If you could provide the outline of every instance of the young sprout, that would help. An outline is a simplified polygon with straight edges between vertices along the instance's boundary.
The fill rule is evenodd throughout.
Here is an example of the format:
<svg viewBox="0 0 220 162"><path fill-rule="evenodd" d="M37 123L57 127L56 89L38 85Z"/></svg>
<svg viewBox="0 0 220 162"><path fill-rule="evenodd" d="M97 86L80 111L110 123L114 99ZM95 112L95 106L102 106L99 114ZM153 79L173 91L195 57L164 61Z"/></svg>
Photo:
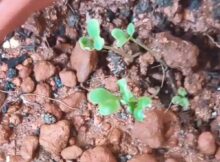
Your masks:
<svg viewBox="0 0 220 162"><path fill-rule="evenodd" d="M129 111L134 117L137 121L143 121L145 117L144 114L144 109L152 106L152 101L150 97L142 97L138 98L133 95L128 87L126 79L122 79L118 81L118 84L122 98L121 101L121 103L127 106Z"/></svg>
<svg viewBox="0 0 220 162"><path fill-rule="evenodd" d="M189 101L187 97L187 91L183 88L182 87L178 89L177 95L172 98L171 103L172 103L174 104L182 107L184 111L189 110L189 105L190 105Z"/></svg>
<svg viewBox="0 0 220 162"><path fill-rule="evenodd" d="M97 19L89 19L87 22L87 28L88 36L81 37L79 40L80 46L82 49L91 51L95 50L99 51L103 49L105 43L103 38L100 35L101 31L100 33L100 25Z"/></svg>
<svg viewBox="0 0 220 162"><path fill-rule="evenodd" d="M88 96L88 100L93 104L97 104L99 108L99 112L100 114L105 116L106 115L110 115L119 111L121 107L120 104L120 98L114 95L110 92L107 90L103 88L98 88L91 91Z"/></svg>
<svg viewBox="0 0 220 162"><path fill-rule="evenodd" d="M99 113L102 115L110 115L118 112L121 108L121 104L127 107L129 111L134 117L137 121L143 121L145 116L144 115L144 109L152 106L152 102L151 98L147 97L144 97L136 98L129 89L127 83L126 79L122 79L118 81L118 85L120 89L120 97L116 96L107 90L103 88L98 88L91 91L88 96L88 100L93 104L97 104L99 109Z"/></svg>
<svg viewBox="0 0 220 162"><path fill-rule="evenodd" d="M126 31L122 30L123 29L116 28L112 30L111 34L116 41L116 45L121 48L125 44L131 39L132 39L135 32L135 27L133 23L130 23L127 28Z"/></svg>

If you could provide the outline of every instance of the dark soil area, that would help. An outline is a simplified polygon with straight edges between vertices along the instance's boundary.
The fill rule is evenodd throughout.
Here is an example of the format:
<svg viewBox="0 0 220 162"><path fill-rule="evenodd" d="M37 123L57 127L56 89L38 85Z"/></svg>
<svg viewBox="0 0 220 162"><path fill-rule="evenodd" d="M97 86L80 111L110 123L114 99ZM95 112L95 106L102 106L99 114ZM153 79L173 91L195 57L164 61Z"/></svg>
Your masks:
<svg viewBox="0 0 220 162"><path fill-rule="evenodd" d="M0 53L0 162L153 162L220 162L220 0L111 0L107 1L101 0L92 1L92 0L59 1L55 6L46 9L31 16L24 25L9 35L1 47ZM87 98L88 92L94 88L103 87L118 95L119 90L116 81L121 78L126 78L131 91L137 96L151 96L153 101L152 107L146 110L144 122L138 122L124 109L112 116L101 116L98 112L98 107L90 103ZM89 17L98 19L101 25L101 34L105 39L107 45L114 46L114 40L110 34L114 27L125 29L130 22L134 22L136 29L135 37L154 51L153 56L133 42L128 42L123 48L128 57L123 57L111 51L90 52L82 50L77 42L81 36L86 34L86 21ZM176 95L178 87L183 87L187 90L190 103L189 110L185 111L180 107L170 104L172 97ZM164 61L167 66L165 70L158 58Z"/></svg>

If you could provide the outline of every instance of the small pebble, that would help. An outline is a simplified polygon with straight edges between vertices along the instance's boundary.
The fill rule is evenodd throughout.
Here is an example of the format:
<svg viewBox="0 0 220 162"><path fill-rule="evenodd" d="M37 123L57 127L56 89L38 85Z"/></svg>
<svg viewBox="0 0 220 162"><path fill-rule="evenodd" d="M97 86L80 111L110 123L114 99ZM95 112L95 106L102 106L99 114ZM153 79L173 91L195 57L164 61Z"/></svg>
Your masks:
<svg viewBox="0 0 220 162"><path fill-rule="evenodd" d="M115 13L110 9L107 9L106 14L107 14L107 18L108 18L111 23L116 17Z"/></svg>
<svg viewBox="0 0 220 162"><path fill-rule="evenodd" d="M126 64L121 56L118 55L110 51L108 55L107 59L109 62L108 66L110 70L116 77L121 76L123 76L125 74L126 68Z"/></svg>
<svg viewBox="0 0 220 162"><path fill-rule="evenodd" d="M5 114L7 113L9 108L9 104L4 104L2 107L2 113Z"/></svg>
<svg viewBox="0 0 220 162"><path fill-rule="evenodd" d="M67 22L70 27L77 27L78 24L80 19L79 15L76 13L72 14L74 13L69 13L67 18Z"/></svg>
<svg viewBox="0 0 220 162"><path fill-rule="evenodd" d="M71 145L75 145L76 143L76 138L72 137L69 139L69 143L70 147Z"/></svg>
<svg viewBox="0 0 220 162"><path fill-rule="evenodd" d="M29 38L30 38L33 33L33 32L25 28L20 28L17 30L17 34L18 33L20 38L24 40L24 39Z"/></svg>
<svg viewBox="0 0 220 162"><path fill-rule="evenodd" d="M202 1L203 0L190 0L189 3L188 9L189 8L191 10L198 10L201 5Z"/></svg>
<svg viewBox="0 0 220 162"><path fill-rule="evenodd" d="M119 114L118 112L118 117L123 120L127 120L129 117L127 113L125 112L120 112Z"/></svg>
<svg viewBox="0 0 220 162"><path fill-rule="evenodd" d="M17 48L20 44L18 40L16 40L13 36L12 38L4 42L2 46L4 49Z"/></svg>
<svg viewBox="0 0 220 162"><path fill-rule="evenodd" d="M120 154L118 158L118 161L121 162L126 162L133 157L130 156L132 155L124 155Z"/></svg>
<svg viewBox="0 0 220 162"><path fill-rule="evenodd" d="M22 63L24 63L22 62L28 58L28 55L26 54L24 54L20 56L19 57L7 59L8 58L1 58L0 56L1 61L7 64L9 68L14 68L18 65Z"/></svg>
<svg viewBox="0 0 220 162"><path fill-rule="evenodd" d="M59 26L59 27L55 32L56 37L57 36L62 36L60 37L65 36L66 30L65 32L65 27L66 26L63 25Z"/></svg>
<svg viewBox="0 0 220 162"><path fill-rule="evenodd" d="M10 79L15 78L17 75L17 70L13 68L9 68L7 73L7 77Z"/></svg>
<svg viewBox="0 0 220 162"><path fill-rule="evenodd" d="M127 20L127 18L129 22L130 20L130 19L132 16L132 10L128 7L126 6L120 10L120 15L123 19Z"/></svg>
<svg viewBox="0 0 220 162"><path fill-rule="evenodd" d="M21 79L18 77L17 77L13 79L12 82L16 87L20 87L21 85Z"/></svg>
<svg viewBox="0 0 220 162"><path fill-rule="evenodd" d="M63 85L59 76L55 76L54 79L56 88L58 89L63 87Z"/></svg>
<svg viewBox="0 0 220 162"><path fill-rule="evenodd" d="M111 126L111 124L109 123L105 123L102 125L102 129L105 131L106 131L110 130Z"/></svg>
<svg viewBox="0 0 220 162"><path fill-rule="evenodd" d="M214 6L213 11L213 18L216 20L220 21L220 5L216 6Z"/></svg>
<svg viewBox="0 0 220 162"><path fill-rule="evenodd" d="M38 128L34 131L34 135L39 136L40 134L40 128Z"/></svg>
<svg viewBox="0 0 220 162"><path fill-rule="evenodd" d="M136 6L136 9L135 10L137 14L141 14L145 12L149 12L153 10L153 8L151 4L150 0L139 0Z"/></svg>
<svg viewBox="0 0 220 162"><path fill-rule="evenodd" d="M22 120L20 116L16 114L15 114L11 116L9 120L11 124L14 124L12 125L16 126L21 123L21 119Z"/></svg>
<svg viewBox="0 0 220 162"><path fill-rule="evenodd" d="M43 116L43 120L45 124L53 124L57 122L56 117L54 115L47 113L46 112Z"/></svg>
<svg viewBox="0 0 220 162"><path fill-rule="evenodd" d="M166 7L174 5L173 4L173 0L156 0L156 4L161 7Z"/></svg>
<svg viewBox="0 0 220 162"><path fill-rule="evenodd" d="M8 80L5 84L4 90L7 91L14 91L16 87L12 82L9 81Z"/></svg>

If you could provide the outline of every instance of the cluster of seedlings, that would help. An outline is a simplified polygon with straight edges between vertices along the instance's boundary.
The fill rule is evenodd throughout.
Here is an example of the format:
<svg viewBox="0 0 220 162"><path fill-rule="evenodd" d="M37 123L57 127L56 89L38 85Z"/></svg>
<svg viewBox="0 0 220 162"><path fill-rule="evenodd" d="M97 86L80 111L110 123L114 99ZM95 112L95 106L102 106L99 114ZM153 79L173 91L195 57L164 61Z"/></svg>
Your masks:
<svg viewBox="0 0 220 162"><path fill-rule="evenodd" d="M143 121L144 119L144 109L147 108L151 107L152 103L152 101L150 97L146 96L137 98L130 90L128 87L126 79L119 79L117 83L119 87L120 91L120 96L115 95L109 91L103 88L98 88L93 90L89 93L88 98L91 103L96 104L99 106L99 111L101 115L111 115L111 114L119 112L121 108L121 104L127 107L129 112L132 114L137 121Z"/></svg>
<svg viewBox="0 0 220 162"><path fill-rule="evenodd" d="M130 112L137 121L143 121L145 116L144 115L144 109L152 107L152 100L150 96L137 97L131 92L128 86L125 78L118 80L117 84L118 84L120 91L120 95L116 95L104 88L97 88L90 91L88 97L89 101L93 104L98 106L100 114L104 116L110 115L119 112L122 107L127 107L129 114ZM113 29L111 32L112 37L115 39L117 48L105 46L105 40L101 36L100 24L97 19L89 19L87 22L87 29L88 35L84 36L79 39L80 46L83 50L87 50L91 51L95 50L100 51L104 49L118 51L117 49L123 47L127 42L132 41L140 46L148 51L149 49L141 43L140 43L133 37L135 32L135 27L133 23L131 23L127 26L126 31L118 28ZM189 106L189 101L187 97L187 91L182 87L178 89L177 95L172 98L171 103L180 106L185 110L188 110Z"/></svg>

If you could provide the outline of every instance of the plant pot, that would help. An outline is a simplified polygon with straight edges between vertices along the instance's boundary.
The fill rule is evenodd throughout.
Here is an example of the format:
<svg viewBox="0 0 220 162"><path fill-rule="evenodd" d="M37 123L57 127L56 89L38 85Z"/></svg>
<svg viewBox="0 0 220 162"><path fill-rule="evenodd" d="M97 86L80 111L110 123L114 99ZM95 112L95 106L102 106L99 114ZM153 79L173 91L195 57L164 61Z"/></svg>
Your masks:
<svg viewBox="0 0 220 162"><path fill-rule="evenodd" d="M53 0L9 0L1 0L0 3L0 27L0 42L1 44L7 34L12 31L17 27L21 25L28 17L29 16L34 12L50 5L55 1Z"/></svg>

